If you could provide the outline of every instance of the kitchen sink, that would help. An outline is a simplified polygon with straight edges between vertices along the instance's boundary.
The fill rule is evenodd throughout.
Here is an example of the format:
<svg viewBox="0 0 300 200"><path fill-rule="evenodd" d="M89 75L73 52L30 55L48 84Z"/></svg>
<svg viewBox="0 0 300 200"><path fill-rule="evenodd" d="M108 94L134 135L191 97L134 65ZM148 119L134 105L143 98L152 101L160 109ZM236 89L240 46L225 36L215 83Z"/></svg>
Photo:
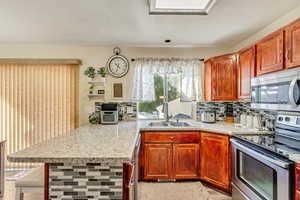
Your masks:
<svg viewBox="0 0 300 200"><path fill-rule="evenodd" d="M187 127L191 126L189 123L185 122L171 122L169 123L171 126L182 127Z"/></svg>
<svg viewBox="0 0 300 200"><path fill-rule="evenodd" d="M150 127L187 127L192 126L189 123L185 122L176 122L170 121L172 122L159 121L161 122L152 122L147 125Z"/></svg>

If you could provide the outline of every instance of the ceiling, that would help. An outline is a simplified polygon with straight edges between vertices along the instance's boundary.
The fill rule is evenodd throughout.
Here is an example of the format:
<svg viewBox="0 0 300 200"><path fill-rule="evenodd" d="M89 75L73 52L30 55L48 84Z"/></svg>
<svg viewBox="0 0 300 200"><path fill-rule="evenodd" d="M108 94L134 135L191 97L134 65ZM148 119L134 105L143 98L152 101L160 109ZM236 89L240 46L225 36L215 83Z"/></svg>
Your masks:
<svg viewBox="0 0 300 200"><path fill-rule="evenodd" d="M0 7L0 43L38 43L92 45L115 45L138 46L164 46L163 42L166 38L172 40L171 46L228 46L236 44L296 7L300 5L300 0L218 0L207 16L149 16L148 11L147 0L28 0L24 1L16 0L1 0Z"/></svg>

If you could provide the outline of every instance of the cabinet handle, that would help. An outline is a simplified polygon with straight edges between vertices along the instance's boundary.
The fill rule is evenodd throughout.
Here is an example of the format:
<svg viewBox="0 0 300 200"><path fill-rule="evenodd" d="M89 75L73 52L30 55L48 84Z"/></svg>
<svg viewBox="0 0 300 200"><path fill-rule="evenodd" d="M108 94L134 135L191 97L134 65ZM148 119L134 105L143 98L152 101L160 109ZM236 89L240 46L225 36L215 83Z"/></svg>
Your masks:
<svg viewBox="0 0 300 200"><path fill-rule="evenodd" d="M175 139L175 136L171 136L171 137L168 138L172 140Z"/></svg>

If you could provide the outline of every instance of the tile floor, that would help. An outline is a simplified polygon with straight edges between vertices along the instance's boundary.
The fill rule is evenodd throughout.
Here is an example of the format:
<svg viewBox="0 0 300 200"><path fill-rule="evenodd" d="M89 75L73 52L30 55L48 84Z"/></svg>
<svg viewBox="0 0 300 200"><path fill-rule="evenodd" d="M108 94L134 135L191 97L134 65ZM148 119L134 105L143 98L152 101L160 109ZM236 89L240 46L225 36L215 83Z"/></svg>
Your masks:
<svg viewBox="0 0 300 200"><path fill-rule="evenodd" d="M139 200L183 200L181 199L188 200L231 200L231 197L225 195L205 186L199 182L187 182L165 183L159 183L153 182L149 183L141 182L139 185ZM5 196L3 200L15 200L15 189L14 184L15 180L23 176L28 171L12 171L6 172ZM43 200L43 194L24 194L24 200Z"/></svg>

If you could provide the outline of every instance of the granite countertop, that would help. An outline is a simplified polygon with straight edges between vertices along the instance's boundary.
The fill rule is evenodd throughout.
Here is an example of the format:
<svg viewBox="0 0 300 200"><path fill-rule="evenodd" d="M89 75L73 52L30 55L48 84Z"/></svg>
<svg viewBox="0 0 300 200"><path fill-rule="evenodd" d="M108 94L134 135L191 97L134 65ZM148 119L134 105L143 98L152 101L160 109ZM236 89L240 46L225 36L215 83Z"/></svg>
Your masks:
<svg viewBox="0 0 300 200"><path fill-rule="evenodd" d="M97 162L106 163L114 163L116 164L126 162L131 160L138 134L137 133L137 122L128 122L122 123L122 122L117 125L87 125L76 129L66 136L60 136L49 140L43 143L35 145L24 150L15 153L8 156L8 160L12 162L28 162L51 163L93 163Z"/></svg>
<svg viewBox="0 0 300 200"><path fill-rule="evenodd" d="M215 124L207 124L190 120L191 127L149 127L148 125L151 121L139 120L140 121L120 122L116 125L89 125L83 126L73 131L68 136L60 136L49 140L43 143L35 145L24 150L15 153L8 156L8 160L12 162L28 162L51 163L58 163L62 162L67 163L93 163L97 162L106 163L121 163L130 161L132 157L137 139L140 131L174 131L178 130L195 131L205 131L231 135L238 134L250 134L265 133L254 130L242 128L237 128L234 124L230 123L219 122Z"/></svg>

